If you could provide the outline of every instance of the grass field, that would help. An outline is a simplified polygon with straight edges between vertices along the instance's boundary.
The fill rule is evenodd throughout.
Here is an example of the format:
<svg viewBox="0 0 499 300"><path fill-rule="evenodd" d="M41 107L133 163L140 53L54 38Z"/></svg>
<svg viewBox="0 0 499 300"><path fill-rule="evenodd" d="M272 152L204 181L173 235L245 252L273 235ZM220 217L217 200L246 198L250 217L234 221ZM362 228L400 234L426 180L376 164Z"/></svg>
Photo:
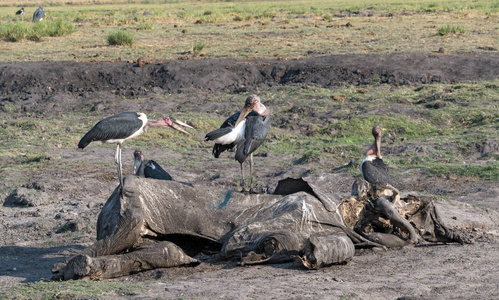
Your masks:
<svg viewBox="0 0 499 300"><path fill-rule="evenodd" d="M153 59L186 59L196 57L235 58L272 58L291 59L317 55L356 53L386 53L402 51L435 52L442 48L447 52L479 52L498 47L499 33L498 1L432 1L428 0L405 2L388 0L382 1L315 1L242 1L226 2L204 1L181 2L177 1L128 1L119 5L96 1L91 5L84 1L78 2L53 1L45 3L46 21L65 20L75 25L75 32L61 37L45 37L40 40L21 39L14 41L4 38L0 43L3 61L73 60L79 61L120 59L133 60L140 56ZM31 15L36 8L35 3L25 3L26 16L15 16L18 6L11 1L2 1L0 9L0 36L4 36L13 23L25 23L32 28ZM108 36L117 30L126 31L135 38L132 46L109 46ZM445 30L458 27L459 31ZM195 46L203 50L194 51Z"/></svg>

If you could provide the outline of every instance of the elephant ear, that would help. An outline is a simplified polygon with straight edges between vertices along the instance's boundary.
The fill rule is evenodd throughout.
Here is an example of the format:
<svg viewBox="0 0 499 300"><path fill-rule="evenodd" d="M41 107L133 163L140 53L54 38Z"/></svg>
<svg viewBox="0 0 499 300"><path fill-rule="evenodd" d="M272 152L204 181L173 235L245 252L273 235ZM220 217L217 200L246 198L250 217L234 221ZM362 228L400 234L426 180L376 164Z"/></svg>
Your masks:
<svg viewBox="0 0 499 300"><path fill-rule="evenodd" d="M279 181L274 193L280 195L287 195L298 192L303 191L313 195L314 196L319 199L326 209L330 212L335 212L338 206L344 198L348 197L350 193L348 189L350 183L352 179L350 174L340 173L329 173L331 174L319 175L311 175L302 177L297 179L293 178L287 178Z"/></svg>

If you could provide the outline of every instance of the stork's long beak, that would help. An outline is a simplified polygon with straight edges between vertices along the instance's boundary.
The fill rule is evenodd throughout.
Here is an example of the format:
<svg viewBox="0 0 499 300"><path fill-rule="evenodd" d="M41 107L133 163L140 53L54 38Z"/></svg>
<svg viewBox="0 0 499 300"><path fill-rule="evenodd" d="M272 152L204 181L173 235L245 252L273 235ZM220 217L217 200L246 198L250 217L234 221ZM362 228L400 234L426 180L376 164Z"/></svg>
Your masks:
<svg viewBox="0 0 499 300"><path fill-rule="evenodd" d="M141 164L142 164L143 160L143 156L141 152L136 151L134 154L134 165L133 174L136 175L137 175L138 172Z"/></svg>
<svg viewBox="0 0 499 300"><path fill-rule="evenodd" d="M142 162L141 161L141 160L136 158L134 162L134 166L133 173L135 175L137 175L138 170Z"/></svg>
<svg viewBox="0 0 499 300"><path fill-rule="evenodd" d="M240 112L240 114L234 126L234 127L238 127L237 126L240 122L246 118L246 116L253 110L249 107L243 107L243 108Z"/></svg>
<svg viewBox="0 0 499 300"><path fill-rule="evenodd" d="M376 147L377 149L377 153L376 151L377 158L382 159L381 150L380 152L381 144L381 137L382 136L378 135L375 140Z"/></svg>
<svg viewBox="0 0 499 300"><path fill-rule="evenodd" d="M194 129L193 127L181 121L177 120L172 117L170 117L172 121L171 129L172 128L177 130L180 131L185 134L190 135L190 133L184 130L183 129L181 126L192 129Z"/></svg>

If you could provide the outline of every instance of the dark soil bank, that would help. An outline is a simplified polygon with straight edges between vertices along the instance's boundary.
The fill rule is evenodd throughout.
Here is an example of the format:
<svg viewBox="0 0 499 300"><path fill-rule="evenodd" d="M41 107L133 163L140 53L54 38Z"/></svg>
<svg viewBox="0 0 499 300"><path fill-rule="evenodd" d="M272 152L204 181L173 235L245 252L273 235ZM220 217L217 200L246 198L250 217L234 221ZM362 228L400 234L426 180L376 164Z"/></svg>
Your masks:
<svg viewBox="0 0 499 300"><path fill-rule="evenodd" d="M499 54L452 54L444 55L416 53L380 55L338 55L289 61L273 60L222 60L216 59L194 60L183 60L163 62L87 62L83 63L73 62L6 63L0 64L0 88L1 92L0 107L5 111L8 104L13 105L23 111L40 111L40 103L44 103L43 110L52 109L57 110L77 105L77 101L103 93L110 95L133 97L144 96L149 94L225 90L223 91L245 92L276 85L302 84L329 87L344 85L361 85L374 83L385 83L396 85L435 83L470 82L495 79L499 74Z"/></svg>

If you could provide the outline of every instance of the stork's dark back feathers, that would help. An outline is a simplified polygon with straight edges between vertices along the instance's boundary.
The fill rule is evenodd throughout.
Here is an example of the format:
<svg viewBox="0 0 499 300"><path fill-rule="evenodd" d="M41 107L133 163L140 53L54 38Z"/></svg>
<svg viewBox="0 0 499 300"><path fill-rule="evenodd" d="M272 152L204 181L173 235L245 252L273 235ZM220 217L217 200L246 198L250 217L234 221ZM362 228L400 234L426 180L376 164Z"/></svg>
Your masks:
<svg viewBox="0 0 499 300"><path fill-rule="evenodd" d="M259 115L255 113L251 113L246 118L246 124L245 139L239 143L236 153L235 158L239 163L243 163L249 155L255 151L263 142L267 135L270 128L270 123L271 119L270 116L264 117Z"/></svg>
<svg viewBox="0 0 499 300"><path fill-rule="evenodd" d="M366 161L362 164L361 168L363 176L365 180L372 184L376 184L387 183L393 185L392 179L389 174L388 168L385 164L382 159L377 158L371 161Z"/></svg>
<svg viewBox="0 0 499 300"><path fill-rule="evenodd" d="M78 145L78 147L82 149L89 145L92 141L100 141L104 142L109 140L120 139L124 139L130 136L135 132L141 129L144 124L143 120L138 118L139 115L135 112L124 112L111 116L100 121L89 131L83 136Z"/></svg>
<svg viewBox="0 0 499 300"><path fill-rule="evenodd" d="M241 112L237 112L226 119L219 129L213 131L209 133L205 136L205 140L209 141L214 140L230 132L235 125L236 122L239 117L240 113ZM235 147L235 142L231 144L214 144L213 148L212 153L215 158L218 158L223 151L229 150Z"/></svg>
<svg viewBox="0 0 499 300"><path fill-rule="evenodd" d="M173 180L173 179L170 174L161 167L156 161L152 160L148 160L142 163L145 164L144 169L144 177L146 178L150 178L162 180Z"/></svg>

